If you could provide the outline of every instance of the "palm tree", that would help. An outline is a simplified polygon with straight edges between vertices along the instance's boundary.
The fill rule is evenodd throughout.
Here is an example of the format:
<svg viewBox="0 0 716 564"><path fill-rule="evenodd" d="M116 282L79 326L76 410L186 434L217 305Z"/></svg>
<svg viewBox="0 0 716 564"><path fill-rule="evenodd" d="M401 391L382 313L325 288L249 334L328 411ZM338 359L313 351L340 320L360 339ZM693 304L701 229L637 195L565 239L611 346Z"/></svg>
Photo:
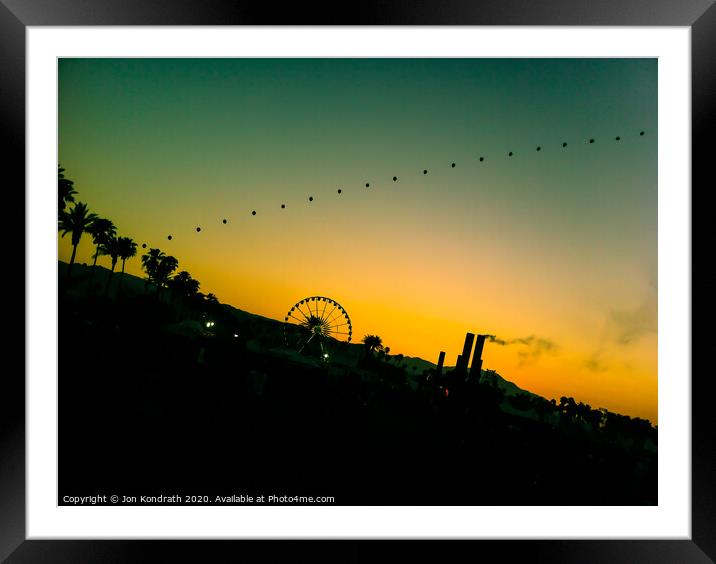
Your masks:
<svg viewBox="0 0 716 564"><path fill-rule="evenodd" d="M369 352L373 352L382 349L383 346L381 337L376 335L365 335L362 341L366 346Z"/></svg>
<svg viewBox="0 0 716 564"><path fill-rule="evenodd" d="M163 251L157 248L150 248L150 250L141 257L142 266L147 275L145 286L145 292L148 283L155 283L158 266L163 258L166 256Z"/></svg>
<svg viewBox="0 0 716 564"><path fill-rule="evenodd" d="M363 339L362 338L362 343L367 347L368 352L372 352L382 349L383 346L381 337L374 335L365 335Z"/></svg>
<svg viewBox="0 0 716 564"><path fill-rule="evenodd" d="M179 304L178 315L181 317L183 313L185 303L193 303L197 301L201 304L204 300L204 296L199 293L200 284L198 280L193 279L187 271L181 271L172 278L169 282L171 289L171 296L170 301L175 301Z"/></svg>
<svg viewBox="0 0 716 564"><path fill-rule="evenodd" d="M93 242L96 246L88 287L92 280L96 269L96 265L98 257L101 253L101 246L108 238L116 235L116 228L111 220L103 218L97 217L88 228L87 232L92 236Z"/></svg>
<svg viewBox="0 0 716 564"><path fill-rule="evenodd" d="M217 315L220 310L220 306L219 301L216 295L212 293L208 293L205 297L205 308L207 312L213 315Z"/></svg>
<svg viewBox="0 0 716 564"><path fill-rule="evenodd" d="M380 336L374 335L365 335L361 342L365 345L365 357L366 361L371 356L374 351L380 351L383 347L382 340Z"/></svg>
<svg viewBox="0 0 716 564"><path fill-rule="evenodd" d="M106 296L109 290L112 278L119 256L120 247L119 246L119 239L115 236L110 236L100 245L100 253L111 257L111 270L106 283L104 294Z"/></svg>
<svg viewBox="0 0 716 564"><path fill-rule="evenodd" d="M58 166L58 212L60 219L65 212L67 202L74 202L74 195L78 193L73 188L74 182L64 176L65 169Z"/></svg>
<svg viewBox="0 0 716 564"><path fill-rule="evenodd" d="M62 233L63 238L67 233L71 234L71 241L73 249L66 277L70 278L72 269L75 259L77 247L81 239L82 234L86 232L97 217L94 213L89 213L87 205L81 202L77 202L70 211L63 214L59 221L59 229Z"/></svg>
<svg viewBox="0 0 716 564"><path fill-rule="evenodd" d="M185 286L185 298L191 299L199 293L200 283L198 280L192 278L192 279L188 280Z"/></svg>
<svg viewBox="0 0 716 564"><path fill-rule="evenodd" d="M186 271L182 271L178 273L169 281L168 286L170 287L172 299L171 302L176 297L180 299L184 296L185 289L189 281L192 280L191 275Z"/></svg>
<svg viewBox="0 0 716 564"><path fill-rule="evenodd" d="M136 256L137 248L137 243L128 237L120 237L117 242L118 252L118 256L122 261L122 265L120 278L117 293L118 297L121 290L123 278L125 270L125 264L126 260Z"/></svg>
<svg viewBox="0 0 716 564"><path fill-rule="evenodd" d="M178 267L178 261L174 256L166 255L161 258L156 268L155 277L155 282L158 287L157 295L159 296L162 290L171 278L172 274Z"/></svg>
<svg viewBox="0 0 716 564"><path fill-rule="evenodd" d="M187 285L192 279L190 274L186 271L181 271L172 277L167 284L170 290L170 302L181 301L187 290Z"/></svg>
<svg viewBox="0 0 716 564"><path fill-rule="evenodd" d="M190 301L196 296L197 296L200 285L199 281L193 279L187 271L182 271L177 274L168 282L171 289L171 297L170 301L178 300L179 304L179 312L181 316L184 301Z"/></svg>

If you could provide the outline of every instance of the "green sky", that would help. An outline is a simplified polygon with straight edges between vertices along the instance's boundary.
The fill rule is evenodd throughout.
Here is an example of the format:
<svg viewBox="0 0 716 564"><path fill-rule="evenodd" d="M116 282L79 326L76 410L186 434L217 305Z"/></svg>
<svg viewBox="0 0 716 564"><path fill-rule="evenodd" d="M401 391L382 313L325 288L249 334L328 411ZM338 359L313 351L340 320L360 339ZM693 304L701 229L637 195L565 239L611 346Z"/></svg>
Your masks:
<svg viewBox="0 0 716 564"><path fill-rule="evenodd" d="M524 387L552 398L565 395L656 421L657 101L657 60L651 59L63 59L59 60L59 161L92 211L112 219L123 234L173 255L203 284L201 288L242 309L281 319L292 304L306 296L320 294L336 298L350 312L356 337L378 332L393 351L434 360L441 349L448 352L448 364L460 351L464 332L493 333L508 339L536 335L555 344L548 352L495 346L485 348L485 364ZM85 239L78 252L79 262L90 262L91 244ZM60 240L60 259L69 258L68 238ZM128 271L139 274L139 259L128 264Z"/></svg>

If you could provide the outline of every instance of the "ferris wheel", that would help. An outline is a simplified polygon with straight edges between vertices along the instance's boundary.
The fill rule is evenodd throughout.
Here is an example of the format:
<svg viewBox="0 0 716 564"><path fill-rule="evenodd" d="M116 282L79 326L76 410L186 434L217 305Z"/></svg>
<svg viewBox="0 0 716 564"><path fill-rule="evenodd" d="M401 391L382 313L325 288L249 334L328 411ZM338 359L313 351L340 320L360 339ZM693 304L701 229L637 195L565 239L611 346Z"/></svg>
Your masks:
<svg viewBox="0 0 716 564"><path fill-rule="evenodd" d="M330 298L322 296L312 296L301 300L291 307L285 317L284 334L286 346L300 352L313 351L320 354L323 359L328 358L324 345L331 340L350 342L352 337L352 325L347 312L339 303Z"/></svg>

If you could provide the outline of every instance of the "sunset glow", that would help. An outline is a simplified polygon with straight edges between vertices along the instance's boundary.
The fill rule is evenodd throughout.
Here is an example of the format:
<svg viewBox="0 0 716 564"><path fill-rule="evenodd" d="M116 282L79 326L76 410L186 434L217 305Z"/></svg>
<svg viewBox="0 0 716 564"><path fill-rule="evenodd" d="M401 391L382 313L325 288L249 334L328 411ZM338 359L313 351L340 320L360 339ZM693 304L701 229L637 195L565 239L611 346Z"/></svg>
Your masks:
<svg viewBox="0 0 716 564"><path fill-rule="evenodd" d="M141 277L141 244L162 249L201 282L200 290L240 309L282 321L292 304L309 295L331 296L350 313L355 343L366 334L378 334L391 351L436 362L440 351L446 351L446 365L454 365L466 332L494 335L513 344L485 343L484 365L525 389L550 399L562 396L657 422L657 64L655 59L61 59L59 63L59 163L75 183L76 198L139 244L138 256L127 262L127 272ZM77 262L91 264L95 246L85 234L77 250ZM69 237L59 238L59 259L68 262L72 251Z"/></svg>

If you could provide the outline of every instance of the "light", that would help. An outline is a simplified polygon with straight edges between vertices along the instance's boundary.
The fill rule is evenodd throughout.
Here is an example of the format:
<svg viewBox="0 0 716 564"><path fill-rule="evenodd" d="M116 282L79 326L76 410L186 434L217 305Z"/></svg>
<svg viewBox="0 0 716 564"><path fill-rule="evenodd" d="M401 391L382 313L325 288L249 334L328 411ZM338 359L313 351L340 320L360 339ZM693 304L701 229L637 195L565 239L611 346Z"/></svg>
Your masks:
<svg viewBox="0 0 716 564"><path fill-rule="evenodd" d="M238 338L239 336L239 335L235 333L233 336L235 337L233 338Z"/></svg>
<svg viewBox="0 0 716 564"><path fill-rule="evenodd" d="M328 353L324 353L324 355L323 355L325 359L329 358L329 357Z"/></svg>

